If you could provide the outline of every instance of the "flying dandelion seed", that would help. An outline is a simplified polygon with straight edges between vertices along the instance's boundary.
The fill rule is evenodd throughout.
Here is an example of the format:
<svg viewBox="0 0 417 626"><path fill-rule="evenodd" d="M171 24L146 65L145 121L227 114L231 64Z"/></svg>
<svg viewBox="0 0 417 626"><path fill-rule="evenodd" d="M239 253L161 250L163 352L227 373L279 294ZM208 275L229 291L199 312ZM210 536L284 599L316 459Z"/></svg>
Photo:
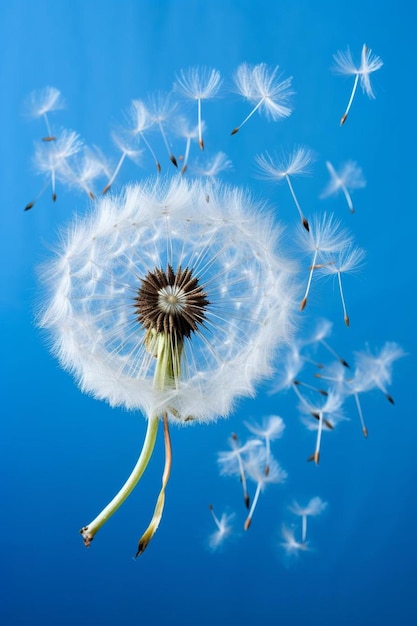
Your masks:
<svg viewBox="0 0 417 626"><path fill-rule="evenodd" d="M249 120L257 110L259 113L264 112L267 117L275 121L283 117L290 117L292 110L289 104L294 93L291 87L292 77L280 81L278 73L280 67L276 66L272 71L264 62L253 66L243 62L237 69L234 75L235 90L253 105L253 108L243 121L231 131L232 135L236 134Z"/></svg>
<svg viewBox="0 0 417 626"><path fill-rule="evenodd" d="M29 96L26 103L26 109L29 116L35 118L42 117L45 123L47 135L41 139L46 142L53 141L57 138L56 137L52 130L48 114L53 111L56 111L65 108L65 102L59 90L55 87L47 86L42 89L33 91Z"/></svg>
<svg viewBox="0 0 417 626"><path fill-rule="evenodd" d="M256 483L256 487L255 492L249 512L244 523L244 530L247 531L251 526L254 514L258 504L261 492L270 484L281 484L285 482L288 475L271 453L267 456L266 448L263 445L258 447L253 447L249 450L244 462L245 471L248 477ZM266 467L268 467L268 472L264 472Z"/></svg>
<svg viewBox="0 0 417 626"><path fill-rule="evenodd" d="M188 168L188 164L191 145L191 141L198 138L199 127L190 125L187 119L182 117L178 117L176 121L176 134L186 140L185 149L182 158L182 162L181 173L184 174ZM201 124L203 131L205 127L204 121Z"/></svg>
<svg viewBox="0 0 417 626"><path fill-rule="evenodd" d="M294 529L283 525L281 529L281 534L283 541L279 544L285 551L288 556L294 556L298 555L300 551L309 551L308 544L301 541L297 541L295 537L295 533Z"/></svg>
<svg viewBox="0 0 417 626"><path fill-rule="evenodd" d="M144 132L151 129L155 122L145 104L140 100L132 100L130 110L130 131L132 135L141 139L151 155L156 167L158 173L161 172L161 165L153 149Z"/></svg>
<svg viewBox="0 0 417 626"><path fill-rule="evenodd" d="M321 442L323 430L333 430L336 424L340 421L345 419L342 409L343 399L343 395L332 389L328 393L323 403L319 404L304 400L299 407L302 412L308 412L318 422L316 423L309 420L303 419L304 423L309 430L317 430L315 451L308 459L308 461L314 461L317 466L319 464L321 447Z"/></svg>
<svg viewBox="0 0 417 626"><path fill-rule="evenodd" d="M74 187L83 191L92 199L96 198L93 189L93 184L96 179L103 175L107 175L107 165L104 159L97 150L94 151L85 147L81 155L72 156L71 164L67 164L66 167L58 169L58 175L59 179L70 187Z"/></svg>
<svg viewBox="0 0 417 626"><path fill-rule="evenodd" d="M404 357L406 354L402 348L395 342L386 342L382 348L375 355L371 353L368 346L367 351L359 352L355 352L355 359L357 370L362 372L362 375L365 375L371 386L378 388L385 396L390 403L394 405L394 399L387 390L387 386L391 384L392 380L392 373L393 363L400 358Z"/></svg>
<svg viewBox="0 0 417 626"><path fill-rule="evenodd" d="M363 44L361 54L361 62L358 68L353 61L351 53L349 49L345 52L339 50L334 56L334 71L343 75L351 75L355 76L354 82L349 100L345 111L340 120L340 127L345 123L354 99L359 79L364 93L371 99L376 99L370 81L370 74L380 69L384 62L376 55L372 54L372 50L368 48L366 44Z"/></svg>
<svg viewBox="0 0 417 626"><path fill-rule="evenodd" d="M216 178L219 174L232 168L232 163L225 153L221 152L217 152L214 156L209 159L202 165L197 164L192 167L192 173L196 175L212 179Z"/></svg>
<svg viewBox="0 0 417 626"><path fill-rule="evenodd" d="M325 510L327 506L327 502L323 501L320 497L316 496L310 500L306 506L302 507L298 502L294 501L292 505L289 508L294 514L302 518L302 534L301 543L305 545L307 538L307 518L310 516L318 516Z"/></svg>
<svg viewBox="0 0 417 626"><path fill-rule="evenodd" d="M57 178L67 181L70 178L74 179L74 174L69 163L69 159L73 157L80 151L83 145L78 133L63 128L53 142L44 143L36 147L34 158L34 163L35 167L39 173L47 175L49 179L35 199L28 203L25 207L25 211L31 209L43 194L50 183L52 199L55 202L57 198L56 187Z"/></svg>
<svg viewBox="0 0 417 626"><path fill-rule="evenodd" d="M218 463L221 475L229 476L235 476L239 477L243 492L244 503L246 508L249 509L250 505L250 498L247 487L246 476L244 466L244 459L252 447L262 446L263 442L259 439L250 439L243 444L239 444L238 436L233 432L229 440L231 450L218 452Z"/></svg>
<svg viewBox="0 0 417 626"><path fill-rule="evenodd" d="M175 167L178 167L177 160L172 151L169 139L168 139L165 126L166 126L167 121L171 119L177 104L173 103L170 94L165 94L158 92L151 97L148 108L151 122L158 127L164 144L170 160ZM160 169L159 165L159 169L157 164L158 171Z"/></svg>
<svg viewBox="0 0 417 626"><path fill-rule="evenodd" d="M138 555L144 550L155 533L162 515L171 462L169 423L208 422L229 414L237 397L254 395L256 383L271 373L271 363L277 348L290 338L294 313L294 266L276 253L280 230L242 190L199 181L189 182L176 178L171 181L151 180L146 184L127 187L121 195L101 198L91 216L75 220L63 234L55 259L46 264L41 275L49 290L39 323L51 333L54 352L64 368L72 372L82 390L115 406L142 411L147 419L147 433L138 461L126 483L105 509L81 530L86 546L90 544L96 533L129 495L146 469L154 448L159 422L163 420L166 460L161 489L151 522L139 542ZM275 476L271 466L270 479Z"/></svg>
<svg viewBox="0 0 417 626"><path fill-rule="evenodd" d="M137 148L137 144L131 138L120 133L112 132L112 138L115 144L120 151L121 155L114 170L102 191L103 196L109 191L115 180L126 158L130 159L137 164L140 163L143 151Z"/></svg>
<svg viewBox="0 0 417 626"><path fill-rule="evenodd" d="M268 153L260 155L256 155L255 159L259 169L259 175L261 179L272 181L280 181L285 179L287 183L292 197L295 204L303 226L309 232L309 224L307 219L304 215L297 197L294 190L291 180L291 176L304 175L310 173L310 166L313 159L312 152L306 148L302 147L298 147L287 157L281 159L275 155L273 157Z"/></svg>
<svg viewBox="0 0 417 626"><path fill-rule="evenodd" d="M264 418L262 425L245 422L246 427L256 436L264 440L266 456L265 474L269 474L269 458L271 454L271 441L281 438L285 428L285 424L283 420L280 416L272 415Z"/></svg>
<svg viewBox="0 0 417 626"><path fill-rule="evenodd" d="M319 197L324 198L337 194L341 190L346 200L350 212L353 213L355 212L350 192L356 189L362 188L366 186L366 181L363 175L362 169L353 161L349 161L343 164L340 169L336 171L331 162L326 161L326 166L330 175L330 181Z"/></svg>
<svg viewBox="0 0 417 626"><path fill-rule="evenodd" d="M181 70L174 85L175 89L186 97L197 102L197 115L198 141L200 149L204 149L202 114L201 110L202 106L202 101L215 97L217 95L222 83L220 73L214 69L193 67L186 70Z"/></svg>
<svg viewBox="0 0 417 626"><path fill-rule="evenodd" d="M235 513L223 513L219 519L214 511L213 505L209 504L209 509L212 517L217 528L217 530L210 535L208 541L208 545L210 550L214 552L220 548L227 537L229 537L233 530L233 525L232 523L235 517Z"/></svg>
<svg viewBox="0 0 417 626"><path fill-rule="evenodd" d="M300 228L299 239L302 249L312 255L309 271L306 289L300 304L300 311L305 309L310 291L314 271L318 269L322 266L322 261L325 264L329 262L329 257L325 255L333 254L349 245L353 239L348 232L342 227L339 221L335 220L333 215L328 215L325 213L319 217L314 216L309 231Z"/></svg>
<svg viewBox="0 0 417 626"><path fill-rule="evenodd" d="M347 327L350 325L350 319L347 310L341 276L345 273L353 273L358 271L362 266L365 256L365 251L362 249L351 244L349 244L342 248L334 257L329 254L327 259L319 266L319 272L325 275L332 275L337 277L338 284L343 312L344 321Z"/></svg>

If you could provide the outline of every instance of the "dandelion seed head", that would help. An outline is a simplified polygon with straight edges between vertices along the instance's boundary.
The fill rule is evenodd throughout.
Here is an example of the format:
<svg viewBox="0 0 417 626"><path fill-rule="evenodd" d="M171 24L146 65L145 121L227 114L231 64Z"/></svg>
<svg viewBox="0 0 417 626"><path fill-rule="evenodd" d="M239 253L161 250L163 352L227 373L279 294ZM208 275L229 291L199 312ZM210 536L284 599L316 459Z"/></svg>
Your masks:
<svg viewBox="0 0 417 626"><path fill-rule="evenodd" d="M294 268L277 255L276 247L279 230L273 228L267 215L257 213L258 206L241 190L202 182L172 179L127 187L121 195L107 197L97 202L92 216L74 221L62 235L57 256L42 272L42 278L50 287L39 323L50 331L54 350L64 368L72 372L83 390L112 404L155 414L165 410L185 421L190 416L202 422L228 415L237 397L254 393L256 383L272 372L272 359L277 347L290 339L293 322ZM171 389L154 389L155 356L149 348L148 333L151 328L173 333L173 343L184 337L184 364ZM209 190L210 201L205 200Z"/></svg>

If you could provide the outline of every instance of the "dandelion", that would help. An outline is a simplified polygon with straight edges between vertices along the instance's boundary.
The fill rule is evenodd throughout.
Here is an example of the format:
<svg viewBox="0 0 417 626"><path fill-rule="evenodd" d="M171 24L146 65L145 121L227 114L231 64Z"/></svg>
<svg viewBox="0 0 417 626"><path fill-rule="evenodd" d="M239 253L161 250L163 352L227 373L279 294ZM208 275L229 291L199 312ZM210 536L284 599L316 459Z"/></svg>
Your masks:
<svg viewBox="0 0 417 626"><path fill-rule="evenodd" d="M218 550L226 538L230 535L233 529L232 522L235 518L235 514L233 513L228 514L224 513L222 515L219 519L215 513L212 505L210 503L209 508L211 514L217 528L217 530L209 536L209 548L213 551Z"/></svg>
<svg viewBox="0 0 417 626"><path fill-rule="evenodd" d="M35 198L25 206L25 211L31 209L40 198L50 184L51 188L52 199L55 203L57 197L56 188L57 172L62 176L71 174L71 169L69 165L68 160L79 152L82 146L82 142L77 132L63 129L53 142L36 146L34 160L34 164L39 173L48 175L48 180Z"/></svg>
<svg viewBox="0 0 417 626"><path fill-rule="evenodd" d="M168 119L170 119L176 107L176 104L171 103L170 96L162 93L158 93L151 98L149 106L149 111L152 122L158 126L161 136L170 160L175 167L179 167L176 158L172 152L165 128L165 125Z"/></svg>
<svg viewBox="0 0 417 626"><path fill-rule="evenodd" d="M240 446L237 434L233 433L229 441L231 447L231 451L223 451L218 453L218 461L221 475L227 475L238 476L242 486L245 506L249 509L250 505L250 499L248 491L245 471L244 466L244 458L253 447L262 446L262 441L259 439L250 439Z"/></svg>
<svg viewBox="0 0 417 626"><path fill-rule="evenodd" d="M319 373L315 373L314 376L331 384L334 389L339 393L346 394L346 385L348 385L350 379L346 379L346 374L348 365L341 362L342 361L338 361L327 365L323 371Z"/></svg>
<svg viewBox="0 0 417 626"><path fill-rule="evenodd" d="M201 151L205 148L202 134L203 130L201 111L201 105L202 101L212 98L216 96L221 86L221 78L220 74L217 70L204 67L200 68L196 67L192 67L185 71L181 70L173 87L187 98L197 101L197 117L198 141Z"/></svg>
<svg viewBox="0 0 417 626"><path fill-rule="evenodd" d="M60 91L57 88L48 86L42 89L33 91L29 96L27 103L27 107L28 115L35 118L42 117L45 123L47 131L47 136L43 137L42 140L47 142L56 140L56 137L52 131L48 115L50 112L62 109L65 107L65 103Z"/></svg>
<svg viewBox="0 0 417 626"><path fill-rule="evenodd" d="M281 529L281 535L284 541L280 543L281 547L286 551L287 555L297 555L301 551L308 551L308 544L304 542L300 542L295 539L295 533L294 529L287 526L283 525Z"/></svg>
<svg viewBox="0 0 417 626"><path fill-rule="evenodd" d="M204 166L193 166L192 170L194 174L208 178L212 179L217 177L220 173L228 170L232 168L232 163L225 153L221 152L217 152L212 158L207 161Z"/></svg>
<svg viewBox="0 0 417 626"><path fill-rule="evenodd" d="M338 354L330 344L326 340L327 337L329 337L332 331L333 323L326 319L322 319L317 322L316 328L312 336L308 342L311 343L318 343L324 347L340 364L349 369L349 365L345 359ZM314 375L318 377L322 377L319 373Z"/></svg>
<svg viewBox="0 0 417 626"><path fill-rule="evenodd" d="M152 156L158 173L161 171L161 166L151 145L146 137L145 132L153 126L155 122L145 104L140 100L132 100L130 110L131 126L132 124L131 132L135 137L139 137L143 142Z"/></svg>
<svg viewBox="0 0 417 626"><path fill-rule="evenodd" d="M231 135L236 134L248 121L256 111L265 112L266 116L275 121L283 117L289 117L292 111L289 105L290 100L293 94L291 87L292 77L280 81L278 73L279 65L272 70L264 63L259 64L252 66L246 63L242 63L237 69L234 76L234 80L237 92L255 106L240 124L232 130Z"/></svg>
<svg viewBox="0 0 417 626"><path fill-rule="evenodd" d="M372 54L372 50L363 43L361 54L361 62L358 68L354 63L349 48L346 52L338 51L334 56L335 63L334 70L338 73L345 75L351 75L355 76L354 82L350 97L345 111L341 118L340 123L341 127L345 123L354 99L359 79L363 91L370 99L374 99L375 97L370 80L370 74L380 69L384 62L376 55Z"/></svg>
<svg viewBox="0 0 417 626"><path fill-rule="evenodd" d="M325 212L320 218L314 217L309 232L307 232L303 229L300 234L300 245L308 252L313 254L309 269L309 273L305 292L300 304L300 310L303 311L307 304L307 300L309 295L313 276L313 272L322 266L318 263L321 255L334 253L346 247L353 239L341 225L339 221L335 220L333 215L328 216Z"/></svg>
<svg viewBox="0 0 417 626"><path fill-rule="evenodd" d="M307 520L308 516L318 516L325 510L327 506L327 502L325 502L318 496L311 499L304 508L295 501L293 503L289 508L296 515L302 517L302 543L305 544L307 535Z"/></svg>
<svg viewBox="0 0 417 626"><path fill-rule="evenodd" d="M266 180L279 181L286 179L291 194L304 227L308 232L309 228L309 224L303 213L291 182L290 176L304 175L309 173L312 160L312 155L311 151L303 147L298 147L285 159L280 160L277 156L272 156L268 153L256 156L255 158L260 171L260 177Z"/></svg>
<svg viewBox="0 0 417 626"><path fill-rule="evenodd" d="M51 333L53 349L62 366L73 373L82 390L115 406L141 410L147 419L147 430L143 447L133 471L120 491L98 516L81 530L86 546L90 544L96 533L131 493L148 465L155 444L159 421L163 422L166 459L161 488L151 522L140 540L137 555L144 550L155 533L161 519L171 464L170 423L208 422L229 414L237 397L255 394L256 383L271 373L271 362L277 347L289 340L293 316L293 268L276 253L279 230L240 189L212 185L209 190L211 201L206 203L207 183L176 178L171 181L151 180L146 184L129 186L118 196L109 196L98 201L91 216L77 219L63 234L55 259L46 264L41 276L49 289L39 323Z"/></svg>
<svg viewBox="0 0 417 626"><path fill-rule="evenodd" d="M252 522L253 516L257 506L260 494L264 490L268 484L285 482L287 477L287 473L270 453L268 458L267 456L266 449L263 447L253 447L249 452L245 460L245 470L248 477L256 483L256 488L255 493L250 510L244 524L244 530L248 530ZM269 470L267 474L265 468L268 464Z"/></svg>
<svg viewBox="0 0 417 626"><path fill-rule="evenodd" d="M314 453L309 457L309 461L314 461L317 466L319 463L320 457L321 441L323 429L333 430L337 422L345 418L342 411L343 395L332 389L328 392L327 396L322 404L312 403L306 400L300 405L300 409L304 412L308 411L317 421L316 425L310 421L303 421L310 430L317 430L316 444Z"/></svg>
<svg viewBox="0 0 417 626"><path fill-rule="evenodd" d="M185 150L182 159L182 164L181 173L184 174L188 168L188 164L189 156L191 145L192 140L197 139L199 130L197 126L190 126L189 122L185 118L181 117L176 119L176 131L179 136L185 138L186 142ZM202 123L202 127L204 131L204 123Z"/></svg>
<svg viewBox="0 0 417 626"><path fill-rule="evenodd" d="M404 357L405 353L401 347L395 342L386 342L382 349L374 355L368 350L365 352L355 352L355 359L358 372L367 379L372 386L376 387L382 391L390 403L394 404L393 396L387 392L387 386L392 382L392 371L393 363L400 358Z"/></svg>
<svg viewBox="0 0 417 626"><path fill-rule="evenodd" d="M115 144L121 153L119 160L114 170L102 191L103 195L109 191L115 180L126 158L127 157L137 164L140 163L143 151L137 148L136 144L134 144L130 138L119 133L112 132L112 138Z"/></svg>
<svg viewBox="0 0 417 626"><path fill-rule="evenodd" d="M326 161L326 166L329 172L331 179L330 181L320 196L321 198L325 198L337 194L340 189L343 193L351 213L354 213L354 209L350 191L361 188L366 187L366 181L363 175L362 169L353 161L349 161L343 164L338 172L329 161Z"/></svg>
<svg viewBox="0 0 417 626"><path fill-rule="evenodd" d="M300 353L297 345L295 343L286 354L283 360L279 378L276 382L271 392L272 393L276 393L285 389L292 388L300 400L303 401L304 399L298 388L299 384L298 375L304 366L305 362Z"/></svg>
<svg viewBox="0 0 417 626"><path fill-rule="evenodd" d="M346 326L350 326L350 320L347 311L345 299L342 284L341 275L344 273L352 273L359 270L363 262L365 255L365 251L351 244L341 249L335 257L329 257L329 260L321 265L319 270L322 274L329 275L336 275L338 283L342 306L344 319Z"/></svg>
<svg viewBox="0 0 417 626"><path fill-rule="evenodd" d="M70 186L76 187L82 190L93 200L95 196L92 187L93 181L103 174L107 173L107 166L100 154L85 147L81 158L71 163L71 167L66 164L63 168L58 168L58 175L61 180Z"/></svg>
<svg viewBox="0 0 417 626"><path fill-rule="evenodd" d="M282 437L285 426L283 419L280 416L272 415L267 417L263 421L262 426L257 424L252 424L245 422L246 427L257 437L264 439L265 443L266 459L266 463L264 471L267 476L269 472L269 460L271 453L270 445L271 441L278 439Z"/></svg>

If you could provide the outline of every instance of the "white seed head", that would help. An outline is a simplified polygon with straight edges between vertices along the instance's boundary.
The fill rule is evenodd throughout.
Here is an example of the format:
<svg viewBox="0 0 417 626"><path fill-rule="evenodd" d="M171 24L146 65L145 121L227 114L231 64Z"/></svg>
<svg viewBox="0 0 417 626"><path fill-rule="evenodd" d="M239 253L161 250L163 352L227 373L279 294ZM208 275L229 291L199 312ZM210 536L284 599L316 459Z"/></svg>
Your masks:
<svg viewBox="0 0 417 626"><path fill-rule="evenodd" d="M189 416L203 422L229 414L236 397L254 394L256 383L272 372L272 360L277 348L288 340L292 332L294 309L294 268L291 262L277 255L276 246L280 231L266 214L240 189L213 184L173 179L128 186L122 194L98 200L91 216L75 220L61 236L55 259L46 264L41 275L49 290L39 323L51 332L54 350L63 367L72 372L83 390L111 404L144 411L147 415L168 411L178 421L186 421ZM183 332L181 375L170 388L156 391L153 382L156 360L146 340L148 332L168 332L171 325L151 326L160 315L174 318L180 310L191 327L190 332ZM174 278L158 288L155 306L159 315L153 316L150 308L140 308L138 294L144 280L157 270L165 273L170 266L179 276L178 268L189 269L203 291L176 284Z"/></svg>

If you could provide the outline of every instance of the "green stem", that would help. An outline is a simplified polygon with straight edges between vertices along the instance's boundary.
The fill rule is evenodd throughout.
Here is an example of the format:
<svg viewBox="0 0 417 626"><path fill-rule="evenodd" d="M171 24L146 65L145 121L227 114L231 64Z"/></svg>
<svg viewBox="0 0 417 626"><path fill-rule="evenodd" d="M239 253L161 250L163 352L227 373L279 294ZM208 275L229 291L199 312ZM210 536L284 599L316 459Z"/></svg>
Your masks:
<svg viewBox="0 0 417 626"><path fill-rule="evenodd" d="M84 540L84 544L88 547L97 532L104 524L115 512L127 498L133 490L140 479L150 460L155 445L159 422L158 417L152 416L147 420L147 430L143 446L137 462L129 477L115 497L111 501L92 522L80 530Z"/></svg>
<svg viewBox="0 0 417 626"><path fill-rule="evenodd" d="M143 446L137 462L130 475L120 490L111 501L92 522L80 530L84 543L88 547L98 531L116 511L132 492L143 474L149 462L153 452L157 436L159 421L159 416L153 415L147 419L147 430ZM157 359L154 376L154 386L156 390L162 391L173 386L180 375L180 365L183 343L179 342L173 347L171 337L163 333L152 333L146 338L147 349L155 355ZM165 488L169 475L168 469L158 507L159 516L162 515ZM167 422L167 417L164 413L164 423Z"/></svg>

